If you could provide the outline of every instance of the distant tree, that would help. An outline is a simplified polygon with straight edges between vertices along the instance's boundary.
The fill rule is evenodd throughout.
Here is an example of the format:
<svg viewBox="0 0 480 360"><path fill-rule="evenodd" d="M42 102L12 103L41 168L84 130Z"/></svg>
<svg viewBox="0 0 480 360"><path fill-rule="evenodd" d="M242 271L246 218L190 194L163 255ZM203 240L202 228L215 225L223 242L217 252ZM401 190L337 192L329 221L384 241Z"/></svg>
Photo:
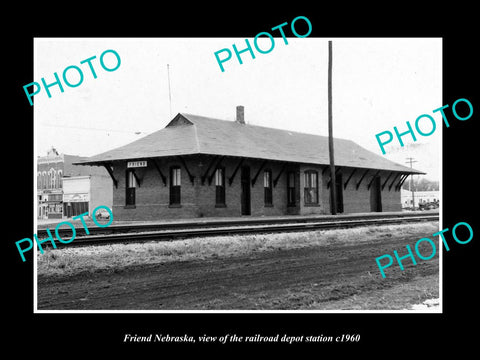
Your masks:
<svg viewBox="0 0 480 360"><path fill-rule="evenodd" d="M407 179L402 186L402 189L408 190L421 191L439 191L439 181L437 181L429 180L423 177L418 176L414 176L413 182L412 183L413 189L410 189L410 179Z"/></svg>

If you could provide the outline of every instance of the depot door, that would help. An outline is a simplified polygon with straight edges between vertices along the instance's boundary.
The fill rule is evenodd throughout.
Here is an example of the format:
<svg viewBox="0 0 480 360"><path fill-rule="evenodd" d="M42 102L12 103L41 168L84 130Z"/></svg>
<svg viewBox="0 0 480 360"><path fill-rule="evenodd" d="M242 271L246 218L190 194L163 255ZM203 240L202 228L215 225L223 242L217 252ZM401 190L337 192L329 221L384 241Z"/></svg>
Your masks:
<svg viewBox="0 0 480 360"><path fill-rule="evenodd" d="M250 168L247 166L245 166L241 168L241 214L244 215L251 215L250 194Z"/></svg>
<svg viewBox="0 0 480 360"><path fill-rule="evenodd" d="M343 198L343 182L342 175L340 172L336 177L336 199L337 213L343 213L344 211Z"/></svg>
<svg viewBox="0 0 480 360"><path fill-rule="evenodd" d="M370 199L371 211L374 212L382 212L381 190L381 177L377 175L373 181L370 191Z"/></svg>

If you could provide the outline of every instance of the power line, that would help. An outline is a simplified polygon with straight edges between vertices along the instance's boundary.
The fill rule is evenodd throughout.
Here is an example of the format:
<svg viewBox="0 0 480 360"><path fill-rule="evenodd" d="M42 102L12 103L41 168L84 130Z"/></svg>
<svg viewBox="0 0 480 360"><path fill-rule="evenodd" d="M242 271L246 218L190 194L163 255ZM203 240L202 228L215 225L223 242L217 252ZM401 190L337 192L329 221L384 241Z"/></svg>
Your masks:
<svg viewBox="0 0 480 360"><path fill-rule="evenodd" d="M396 146L390 147L389 152L390 153L400 152L399 151L405 152L405 150L416 150L425 146L430 145L426 143L410 143L412 144L407 144L402 147L403 146Z"/></svg>
<svg viewBox="0 0 480 360"><path fill-rule="evenodd" d="M74 126L55 124L47 124L43 123L40 125L49 127L66 128L79 129L83 130L96 131L113 132L128 133L132 133L136 135L144 134L148 134L147 132L139 131L126 130L108 129L85 127Z"/></svg>

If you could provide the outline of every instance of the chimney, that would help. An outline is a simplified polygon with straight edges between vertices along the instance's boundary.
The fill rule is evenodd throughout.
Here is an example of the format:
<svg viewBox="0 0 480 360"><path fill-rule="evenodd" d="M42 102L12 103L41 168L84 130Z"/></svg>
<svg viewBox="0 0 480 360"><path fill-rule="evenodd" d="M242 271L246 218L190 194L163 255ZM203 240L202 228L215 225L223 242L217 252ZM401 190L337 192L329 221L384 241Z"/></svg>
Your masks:
<svg viewBox="0 0 480 360"><path fill-rule="evenodd" d="M236 122L240 123L241 124L245 124L244 117L244 106L237 106L236 109Z"/></svg>

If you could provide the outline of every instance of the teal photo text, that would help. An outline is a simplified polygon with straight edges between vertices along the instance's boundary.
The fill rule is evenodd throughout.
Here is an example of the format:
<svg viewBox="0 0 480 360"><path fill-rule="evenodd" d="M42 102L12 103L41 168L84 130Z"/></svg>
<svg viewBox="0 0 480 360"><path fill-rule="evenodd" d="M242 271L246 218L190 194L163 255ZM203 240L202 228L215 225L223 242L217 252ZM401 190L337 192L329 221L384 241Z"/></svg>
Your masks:
<svg viewBox="0 0 480 360"><path fill-rule="evenodd" d="M245 39L245 44L240 45L232 44L233 53L229 48L224 48L214 52L214 55L221 71L224 73L225 69L223 64L231 59L234 52L234 54L240 65L243 64L242 55L240 55L248 52L253 60L255 57L255 53L253 48L255 48L257 53L264 54L270 53L275 48L275 38L268 32L260 32L253 38L253 47L249 40L250 39ZM312 25L309 19L304 16L298 16L292 20L290 27L292 34L298 38L304 38L310 35L312 31ZM287 26L289 22L285 22L270 29L273 31L278 31L282 37L284 44L288 46L288 41L283 28ZM258 40L261 39L269 39L261 47ZM297 27L302 29L302 34L299 33ZM309 28L305 31L305 27ZM304 23L303 24L299 26L300 23Z"/></svg>
<svg viewBox="0 0 480 360"><path fill-rule="evenodd" d="M97 79L97 73L94 66L98 69L97 60L100 64L101 68L108 72L112 72L116 70L120 67L121 61L119 54L114 50L105 50L100 56L98 61L96 56L92 56L79 62L82 65L84 70L90 71L90 75L93 79ZM56 86L58 87L57 91L64 92L64 87L60 78L57 72L53 72L53 79L49 76L46 81L45 77L41 77L41 83L37 82L33 82L23 86L24 91L31 106L33 106L32 96L40 94L42 89L42 85L49 99L53 96L50 89ZM85 77L81 67L75 65L71 65L64 68L62 75L63 83L67 86L73 88L80 86L83 82ZM34 88L29 91L30 86Z"/></svg>
<svg viewBox="0 0 480 360"><path fill-rule="evenodd" d="M60 243L67 244L73 242L76 236L76 230L73 224L67 221L59 222L55 229L55 236ZM92 213L92 219L96 226L103 228L107 227L113 222L113 214L110 208L102 205L95 208ZM33 249L33 241L29 238L24 238L15 243L23 262L27 261L26 260L24 253ZM42 247L42 243L49 242L53 248L57 248L56 244L50 230L47 227L46 231L49 236L45 239L39 240L36 233L33 236L41 254L45 253ZM100 209L104 209L109 215L109 221L105 224L99 223L96 218L96 214ZM68 226L72 231L72 236L68 239L61 238L59 234L59 229L63 226ZM86 234L89 235L90 233L86 223L84 217L88 215L88 211L72 218L74 220L80 220L84 229Z"/></svg>
<svg viewBox="0 0 480 360"><path fill-rule="evenodd" d="M437 254L436 243L429 238L421 238L416 243L414 247L417 258L421 260L430 260ZM451 235L456 242L460 244L468 244L473 238L473 229L467 222L459 222L452 228ZM406 246L406 255L399 256L398 250L394 250L394 256L401 270L405 270L402 261L409 259L408 261L417 266L417 262L413 252L408 243ZM376 263L383 278L386 277L384 270L394 264L394 258L389 254L385 254L375 259ZM446 251L451 251L444 234L449 231L449 227L444 229L431 235L434 236L440 236L445 247ZM457 233L459 228L464 230L459 230L464 233L468 232L468 238L462 239L459 238ZM423 254L419 249L422 243L426 243L428 250L427 251L423 250ZM401 254L405 253L403 250Z"/></svg>
<svg viewBox="0 0 480 360"><path fill-rule="evenodd" d="M431 115L423 114L416 118L413 129L411 122L406 121L406 131L403 127L400 131L395 125L393 128L394 133L388 130L379 133L375 135L377 141L383 154L386 155L385 146L393 141L395 135L401 147L404 146L403 136L410 136L413 141L417 141L417 138L415 134L414 128L419 135L425 137L432 135L435 131L437 127L434 119ZM456 119L463 121L470 119L473 114L473 105L468 99L460 98L453 103L451 109L453 114ZM450 106L448 104L432 111L433 113L440 112L446 127L451 127L444 110Z"/></svg>

